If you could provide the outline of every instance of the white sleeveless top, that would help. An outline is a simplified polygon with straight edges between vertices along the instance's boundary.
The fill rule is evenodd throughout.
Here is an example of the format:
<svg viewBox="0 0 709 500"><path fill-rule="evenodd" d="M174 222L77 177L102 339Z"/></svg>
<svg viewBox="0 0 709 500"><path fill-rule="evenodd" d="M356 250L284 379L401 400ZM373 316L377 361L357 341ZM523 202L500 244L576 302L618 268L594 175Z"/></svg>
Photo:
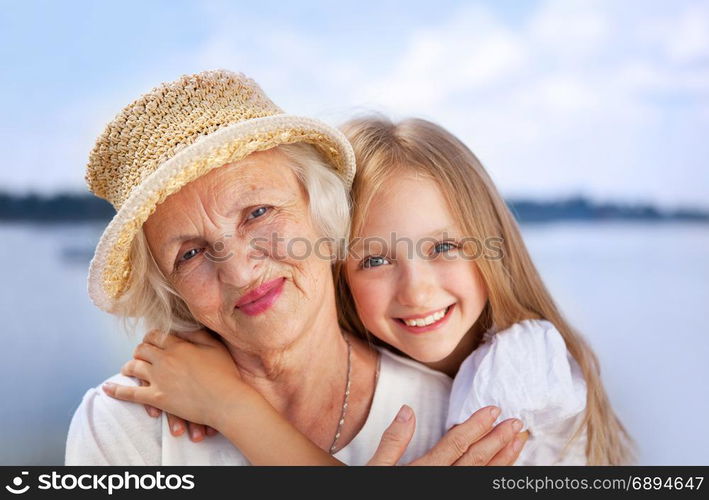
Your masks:
<svg viewBox="0 0 709 500"><path fill-rule="evenodd" d="M185 436L175 437L170 434L165 413L159 419L148 416L143 405L116 400L106 395L100 386L86 392L72 419L67 439L65 461L66 465L249 465L245 456L221 434L209 437L199 443L194 443ZM444 435L451 381L446 375L429 369L414 361L400 357L382 348L379 377L368 417L360 432L343 448L335 454L336 458L349 465L363 465L371 458L378 446L383 432L390 424L403 404L407 404L414 410L416 418L416 432L401 461L406 463L419 457L431 448ZM137 385L136 379L114 374L108 381L124 385Z"/></svg>
<svg viewBox="0 0 709 500"><path fill-rule="evenodd" d="M509 418L519 418L530 435L515 465L586 465L585 449L587 440L585 431L565 449L567 443L581 423L586 405L586 385L579 366L567 350L564 340L552 323L542 320L525 320L497 333L487 332L483 343L462 363L453 383L447 423L449 427L465 420L473 413L484 406L495 405L501 408L502 412L496 423Z"/></svg>

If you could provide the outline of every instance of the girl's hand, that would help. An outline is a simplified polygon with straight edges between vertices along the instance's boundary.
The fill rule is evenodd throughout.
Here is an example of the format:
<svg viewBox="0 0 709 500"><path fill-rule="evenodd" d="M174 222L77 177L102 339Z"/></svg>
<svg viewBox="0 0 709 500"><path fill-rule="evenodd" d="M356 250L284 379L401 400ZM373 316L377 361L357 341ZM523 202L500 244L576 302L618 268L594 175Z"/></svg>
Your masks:
<svg viewBox="0 0 709 500"><path fill-rule="evenodd" d="M507 420L492 428L493 423L501 411L495 407L486 407L479 410L463 423L450 429L428 453L407 465L514 465L528 437L528 433L519 433L522 424L516 419ZM406 449L414 432L415 424L415 417L410 407L404 405L395 419L384 433L378 449L367 465L396 465Z"/></svg>
<svg viewBox="0 0 709 500"><path fill-rule="evenodd" d="M143 380L148 385L139 387L105 384L103 388L107 394L117 399L149 405L166 411L188 421L213 427L220 415L220 405L227 395L238 400L239 395L254 392L251 388L242 382L237 368L230 354L222 342L203 330L186 334L164 335L156 331L149 332L134 353L135 358L124 365L120 373ZM173 420L170 424L174 435L174 424L182 425L182 429L178 429L178 435L185 429L184 421ZM196 427L198 435L202 428ZM195 431L194 425L190 430ZM202 435L207 433L206 428Z"/></svg>
<svg viewBox="0 0 709 500"><path fill-rule="evenodd" d="M203 440L205 436L212 436L219 433L211 427L196 423L187 421L173 414L169 413L167 415L169 429L171 434L176 437L180 436L186 431L190 440L194 442L199 442ZM146 411L151 417L158 418L162 414L162 410L150 405L144 404ZM142 341L149 343L150 339L155 339L153 332L148 332ZM149 385L146 380L138 379L139 385L144 386ZM158 334L155 336L160 339L164 339L166 335ZM180 336L179 332L174 334ZM134 353L134 358L137 359Z"/></svg>
<svg viewBox="0 0 709 500"><path fill-rule="evenodd" d="M172 435L178 437L186 432L189 439L193 442L201 442L207 436L213 436L219 433L212 427L196 423L187 421L171 413L167 413L168 426ZM150 416L156 418L163 414L161 409L145 404L145 409ZM144 381L140 380L142 386L148 384Z"/></svg>
<svg viewBox="0 0 709 500"><path fill-rule="evenodd" d="M173 436L178 437L187 431L188 438L194 442L200 442L207 436L214 436L219 432L208 426L193 422L189 422L171 413L167 413L168 427ZM151 417L156 418L161 417L162 409L146 404L144 404L146 411ZM165 334L154 334L154 332L149 332L143 339L144 342L149 343L156 338L161 339L165 338ZM138 379L139 385L144 386L149 385L146 380ZM134 359L138 359L135 354L134 352ZM179 337L180 333L174 333ZM162 345L162 340L159 344Z"/></svg>

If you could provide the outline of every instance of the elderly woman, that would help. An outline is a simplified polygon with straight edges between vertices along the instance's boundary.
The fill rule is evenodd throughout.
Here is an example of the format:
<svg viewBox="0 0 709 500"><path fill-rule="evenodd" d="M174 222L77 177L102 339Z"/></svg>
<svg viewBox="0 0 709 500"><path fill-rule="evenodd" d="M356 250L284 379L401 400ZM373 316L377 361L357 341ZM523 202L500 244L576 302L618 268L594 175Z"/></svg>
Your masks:
<svg viewBox="0 0 709 500"><path fill-rule="evenodd" d="M287 115L274 105L252 80L232 72L214 71L184 77L155 89L124 108L100 137L90 157L87 179L93 193L110 201L118 211L101 238L90 268L89 291L95 305L118 316L140 318L148 327L190 338L190 331L207 328L222 342L234 361L232 377L239 378L315 446L347 464L364 464L373 457L388 424L404 402L416 412L417 430L402 458L405 462L424 456L424 463L465 463L464 456L492 457L512 440L510 433L473 442L488 432L494 419L481 415L443 436L450 382L446 376L345 335L338 324L331 263L347 233L349 212L347 191L356 170L350 145L338 131L316 120ZM245 391L231 413L206 421L199 415L180 416L208 423L223 433L202 443L177 438L169 431L167 418L151 419L141 406L113 399L98 388L87 391L72 421L67 442L66 464L155 465L235 465L259 462L257 452L245 456L229 438L241 412L259 402ZM138 385L134 378L117 375L108 384ZM222 379L212 379L205 390L220 391ZM214 373L217 378L227 377L222 370Z"/></svg>

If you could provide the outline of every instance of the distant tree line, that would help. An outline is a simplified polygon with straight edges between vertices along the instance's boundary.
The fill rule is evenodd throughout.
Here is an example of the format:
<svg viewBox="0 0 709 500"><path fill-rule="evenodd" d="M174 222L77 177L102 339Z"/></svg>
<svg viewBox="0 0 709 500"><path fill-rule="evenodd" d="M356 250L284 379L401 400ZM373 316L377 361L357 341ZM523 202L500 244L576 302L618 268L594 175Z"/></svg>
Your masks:
<svg viewBox="0 0 709 500"><path fill-rule="evenodd" d="M709 222L709 211L698 209L688 209L662 210L652 205L644 204L598 203L589 200L583 197L576 197L563 200L540 201L518 200L508 200L507 204L521 223L526 223L567 220L571 221L590 220L674 221L700 221Z"/></svg>
<svg viewBox="0 0 709 500"><path fill-rule="evenodd" d="M95 196L84 194L58 194L50 196L43 196L32 194L21 196L4 193L0 193L0 220L11 221L57 222L74 221L109 220L115 214L115 210L108 202Z"/></svg>
<svg viewBox="0 0 709 500"><path fill-rule="evenodd" d="M654 206L646 204L637 205L614 203L596 203L581 196L567 199L552 201L536 201L517 199L507 200L508 205L520 223L532 223L557 221L606 220L659 221L696 221L709 222L709 211L699 209L661 210ZM35 194L19 195L0 192L0 221L64 222L95 221L108 221L115 213L113 207L106 201L88 194L59 194L48 196L42 196Z"/></svg>

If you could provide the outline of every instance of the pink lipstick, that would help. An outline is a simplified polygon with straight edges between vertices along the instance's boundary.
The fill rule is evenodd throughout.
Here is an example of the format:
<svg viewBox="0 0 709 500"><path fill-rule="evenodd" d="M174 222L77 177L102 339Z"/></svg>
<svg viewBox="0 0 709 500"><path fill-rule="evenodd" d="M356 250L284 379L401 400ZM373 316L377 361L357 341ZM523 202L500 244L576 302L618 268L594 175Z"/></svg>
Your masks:
<svg viewBox="0 0 709 500"><path fill-rule="evenodd" d="M254 316L262 313L269 309L277 300L283 291L283 287L286 279L282 277L270 281L263 284L250 291L240 298L235 307L249 316Z"/></svg>

